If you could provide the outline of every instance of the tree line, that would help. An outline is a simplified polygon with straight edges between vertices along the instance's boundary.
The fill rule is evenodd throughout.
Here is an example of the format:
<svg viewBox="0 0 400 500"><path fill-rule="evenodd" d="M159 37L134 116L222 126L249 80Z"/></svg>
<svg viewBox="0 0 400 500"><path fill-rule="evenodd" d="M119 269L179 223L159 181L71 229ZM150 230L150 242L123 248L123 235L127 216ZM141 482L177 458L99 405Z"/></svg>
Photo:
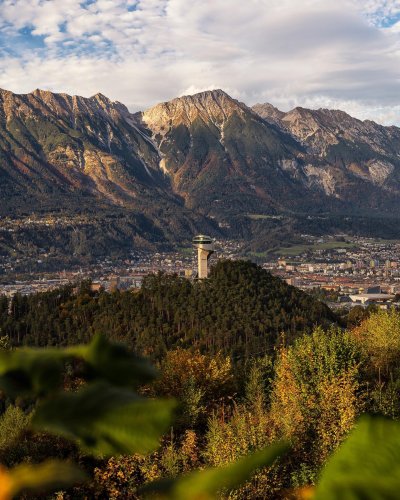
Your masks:
<svg viewBox="0 0 400 500"><path fill-rule="evenodd" d="M326 325L338 320L326 305L291 286L250 262L221 261L215 265L208 280L194 282L177 276L160 273L146 277L140 290L109 293L104 291L92 292L89 282L82 282L78 288L71 285L49 292L24 296L17 294L9 301L4 297L0 298L0 323L1 333L9 338L13 345L45 346L50 345L69 345L88 341L96 333L101 333L112 339L122 341L138 352L154 359L160 359L171 349L178 347L195 349L212 354L219 352L230 355L234 359L245 359L272 352L282 340L289 343L304 331L309 331L316 325Z"/></svg>

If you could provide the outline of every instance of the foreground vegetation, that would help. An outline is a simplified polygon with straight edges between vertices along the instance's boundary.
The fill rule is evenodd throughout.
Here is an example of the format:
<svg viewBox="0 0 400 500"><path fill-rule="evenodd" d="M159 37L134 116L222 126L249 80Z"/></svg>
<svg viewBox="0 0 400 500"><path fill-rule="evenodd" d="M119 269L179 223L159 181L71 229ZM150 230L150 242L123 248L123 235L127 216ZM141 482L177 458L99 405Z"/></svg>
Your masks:
<svg viewBox="0 0 400 500"><path fill-rule="evenodd" d="M395 469L400 462L398 455L400 368L400 313L393 311L376 311L358 325L346 331L331 322L333 317L315 301L272 279L249 263L224 263L217 268L208 283L192 285L184 280L162 276L151 278L139 294L93 294L86 284L75 295L67 289L51 294L15 300L9 313L4 299L0 324L2 329L1 384L4 392L0 422L0 462L9 469L23 463L39 463L49 458L74 460L89 478L88 482L58 493L56 498L91 498L134 499L143 496L143 487L163 478L176 478L199 469L213 470L235 462L250 454L282 441L290 442L290 450L285 454L275 448L274 461L258 456L256 465L269 465L258 469L251 479L238 486L227 480L221 493L223 499L302 498L315 493L316 498L395 498L398 492ZM166 415L156 433L167 429L156 448L157 437L148 448L119 448L114 434L104 434L104 427L86 425L83 440L78 417L74 429L65 430L65 424L38 426L38 412L55 389L64 391L63 398L75 398L100 382L110 385L123 385L149 404L173 399L178 402L173 421ZM133 368L137 362L128 351L111 348L104 337L95 337L89 347L65 347L63 379L55 379L44 375L34 378L33 391L23 391L38 363L24 363L23 374L19 371L12 344L24 343L76 345L86 326L88 337L109 329L113 338L127 340L135 347L151 354L159 370L158 379L150 370L144 379ZM286 334L279 335L280 324L261 331L239 344L240 333L266 321L268 309L256 297L277 297L280 286L289 304L279 318L291 318L285 323ZM293 312L302 302L311 306L311 311L325 311L311 328L306 320L295 323ZM212 315L199 335L185 338L186 328L194 320L196 309ZM164 483L163 493L179 499L179 491L196 491L194 484L205 481L194 476L193 483ZM224 301L217 302L214 310L206 299L203 287L222 289L226 282ZM220 338L212 339L214 314L224 318ZM253 342L260 337L272 348L256 354ZM369 419L357 421L364 414L380 415L389 421ZM150 311L139 316L137 302ZM46 314L49 327L56 333L53 339L46 331ZM18 304L25 304L24 313L16 317ZM71 327L67 336L61 328L68 320ZM8 352L14 356L13 363L4 364ZM102 428L101 447L95 433ZM186 316L177 316L178 307L184 308ZM48 360L55 349L44 349ZM111 319L111 305L119 304ZM147 412L146 420L156 416L156 412ZM45 332L41 338L33 335L41 329ZM106 307L101 315L99 302ZM125 447L134 442L124 439ZM253 307L258 315L249 315ZM349 444L339 447L347 438ZM310 487L319 484L314 493ZM237 315L237 324L230 324ZM182 326L179 333L172 329Z"/></svg>

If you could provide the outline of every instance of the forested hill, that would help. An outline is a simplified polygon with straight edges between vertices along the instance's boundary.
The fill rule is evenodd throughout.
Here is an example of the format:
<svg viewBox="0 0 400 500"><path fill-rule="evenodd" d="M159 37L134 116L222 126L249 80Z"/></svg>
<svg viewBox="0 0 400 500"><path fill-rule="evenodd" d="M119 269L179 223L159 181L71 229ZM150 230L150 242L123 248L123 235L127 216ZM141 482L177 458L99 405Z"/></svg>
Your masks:
<svg viewBox="0 0 400 500"><path fill-rule="evenodd" d="M112 338L126 342L137 351L156 359L161 358L165 352L176 347L197 348L204 352L214 353L220 351L241 359L272 351L284 334L285 342L290 342L300 333L318 324L324 325L335 320L335 316L327 306L294 287L288 285L253 263L241 261L220 261L213 268L209 279L201 282L193 282L183 278L162 274L146 277L140 292L90 292L90 284L84 282L77 293L71 286L51 292L27 296L15 296L10 307L6 298L0 299L0 334L8 337L13 345L23 344L43 346L48 345L66 345L88 340L94 333L101 332Z"/></svg>

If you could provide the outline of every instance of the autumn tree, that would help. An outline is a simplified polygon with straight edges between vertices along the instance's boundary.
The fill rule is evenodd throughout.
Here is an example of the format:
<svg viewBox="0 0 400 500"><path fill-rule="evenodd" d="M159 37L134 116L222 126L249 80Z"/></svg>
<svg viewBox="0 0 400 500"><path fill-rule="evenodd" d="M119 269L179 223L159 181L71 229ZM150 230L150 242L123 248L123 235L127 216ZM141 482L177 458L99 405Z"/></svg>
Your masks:
<svg viewBox="0 0 400 500"><path fill-rule="evenodd" d="M187 427L194 427L202 419L206 418L209 413L219 405L227 403L235 388L231 360L220 353L214 356L207 355L184 349L178 349L168 352L160 365L161 377L155 382L154 389L158 395L175 396L181 403L180 423Z"/></svg>
<svg viewBox="0 0 400 500"><path fill-rule="evenodd" d="M333 328L325 332L318 327L310 336L306 335L297 341L291 347L282 349L277 360L276 375L272 396L271 418L274 423L276 435L288 437L293 441L299 467L311 465L314 470L318 470L326 458L340 443L352 427L361 405L357 398L357 392L359 388L359 369L360 355L355 341L349 333Z"/></svg>
<svg viewBox="0 0 400 500"><path fill-rule="evenodd" d="M363 370L363 375L366 397L368 404L368 410L374 413L379 413L396 418L400 417L400 407L399 403L400 389L400 313L394 309L386 311L380 310L363 321L359 327L354 330L353 334L364 357Z"/></svg>

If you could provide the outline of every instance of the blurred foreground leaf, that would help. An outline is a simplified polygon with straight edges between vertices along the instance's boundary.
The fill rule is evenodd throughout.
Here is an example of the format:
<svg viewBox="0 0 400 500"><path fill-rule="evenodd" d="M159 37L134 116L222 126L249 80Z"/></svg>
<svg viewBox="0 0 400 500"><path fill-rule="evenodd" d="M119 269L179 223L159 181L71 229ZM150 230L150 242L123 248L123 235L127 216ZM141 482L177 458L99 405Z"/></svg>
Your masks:
<svg viewBox="0 0 400 500"><path fill-rule="evenodd" d="M85 377L91 379L104 379L115 385L135 387L152 380L156 377L157 371L148 361L133 354L125 346L111 343L102 335L96 335L88 345L81 345L64 348L35 349L31 348L22 348L11 351L0 351L0 388L11 396L28 395L43 396L61 387L63 378L64 361L75 359L82 359L85 363Z"/></svg>
<svg viewBox="0 0 400 500"><path fill-rule="evenodd" d="M287 443L277 443L261 451L256 452L237 461L225 466L197 471L181 477L177 479L163 480L152 483L143 488L144 494L153 497L174 500L210 500L216 498L217 492L223 489L231 489L238 486L250 478L252 474L259 468L272 465L274 461L288 450L289 446Z"/></svg>
<svg viewBox="0 0 400 500"><path fill-rule="evenodd" d="M0 351L0 387L8 394L12 396L36 394L34 395L41 395L53 390L60 386L62 381L63 359L65 355L62 350L54 349L35 349L24 348L13 351Z"/></svg>
<svg viewBox="0 0 400 500"><path fill-rule="evenodd" d="M173 409L176 404L171 400L158 400L140 398L131 391L121 388L114 387L104 382L96 382L75 393L63 393L48 399L38 406L32 420L32 426L37 429L49 431L77 441L84 450L98 456L107 456L134 453L146 453L156 448L159 444L159 439L168 428L171 422Z"/></svg>
<svg viewBox="0 0 400 500"><path fill-rule="evenodd" d="M24 492L40 492L53 491L57 489L69 487L75 484L83 482L86 478L85 474L76 466L70 463L53 460L49 460L40 464L34 465L27 465L25 464L19 465L12 469L0 468L0 500L10 500L16 496Z"/></svg>
<svg viewBox="0 0 400 500"><path fill-rule="evenodd" d="M106 337L102 335L96 335L89 345L70 348L69 352L73 353L83 358L89 366L87 372L91 378L101 378L106 380L113 384L123 386L130 386L134 387L152 380L156 377L157 371L148 361L133 354L124 345L110 343Z"/></svg>
<svg viewBox="0 0 400 500"><path fill-rule="evenodd" d="M400 498L400 423L381 418L363 417L355 429L328 462L322 472L321 478L316 490L315 500L394 500Z"/></svg>

